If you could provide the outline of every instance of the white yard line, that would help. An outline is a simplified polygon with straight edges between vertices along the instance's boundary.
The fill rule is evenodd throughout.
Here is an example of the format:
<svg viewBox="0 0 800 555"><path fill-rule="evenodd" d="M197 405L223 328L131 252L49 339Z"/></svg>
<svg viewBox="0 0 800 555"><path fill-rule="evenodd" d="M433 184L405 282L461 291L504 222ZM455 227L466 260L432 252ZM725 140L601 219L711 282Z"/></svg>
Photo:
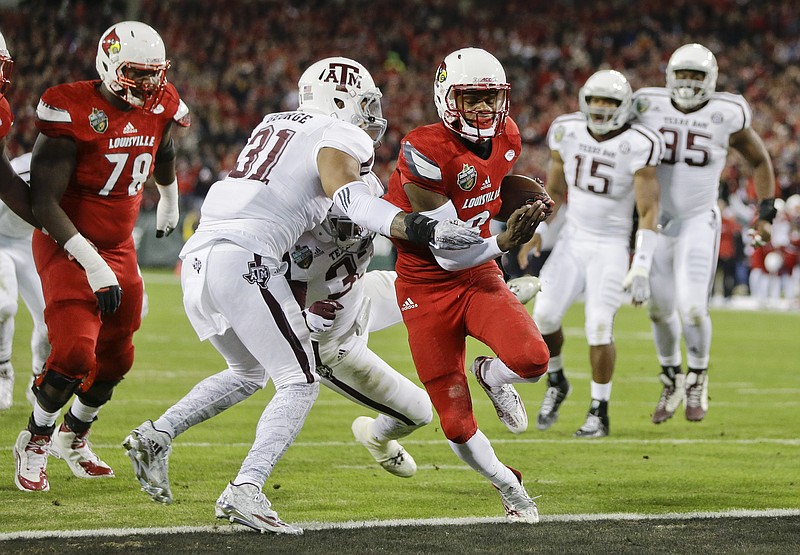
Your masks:
<svg viewBox="0 0 800 555"><path fill-rule="evenodd" d="M189 526L154 528L117 528L90 530L56 531L28 531L5 533L0 534L0 541L27 539L96 537L128 537L132 535L159 535L205 533L229 534L251 532L244 527L223 525L221 526ZM543 515L540 522L610 521L629 520L681 520L710 519L732 517L742 518L761 517L781 517L800 516L800 509L778 509L756 510L734 509L729 511L713 512L647 514L625 513L564 515ZM501 523L505 521L502 517L472 517L468 518L450 518L383 520L337 522L310 522L297 524L306 530L357 529L387 527L418 526L444 526Z"/></svg>

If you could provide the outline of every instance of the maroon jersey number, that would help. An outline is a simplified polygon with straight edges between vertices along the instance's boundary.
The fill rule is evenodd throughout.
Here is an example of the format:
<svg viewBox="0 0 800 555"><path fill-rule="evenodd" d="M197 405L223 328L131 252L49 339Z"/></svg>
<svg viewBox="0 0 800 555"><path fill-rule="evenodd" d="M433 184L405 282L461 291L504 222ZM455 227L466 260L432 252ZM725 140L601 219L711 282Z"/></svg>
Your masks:
<svg viewBox="0 0 800 555"><path fill-rule="evenodd" d="M284 151L289 140L295 135L295 131L287 129L281 129L276 133L272 125L268 125L253 135L237 159L236 168L231 172L230 177L237 178L251 179L264 182L266 185L269 181L268 175Z"/></svg>

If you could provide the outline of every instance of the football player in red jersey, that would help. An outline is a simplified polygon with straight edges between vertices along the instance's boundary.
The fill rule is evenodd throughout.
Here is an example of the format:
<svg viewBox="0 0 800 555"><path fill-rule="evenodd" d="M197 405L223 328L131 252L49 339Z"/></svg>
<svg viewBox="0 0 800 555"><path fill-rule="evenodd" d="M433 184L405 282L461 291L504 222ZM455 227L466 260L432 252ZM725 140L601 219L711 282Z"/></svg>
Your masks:
<svg viewBox="0 0 800 555"><path fill-rule="evenodd" d="M487 437L479 430L473 412L465 370L466 336L472 336L488 345L498 357L478 357L470 368L493 403L498 414L508 429L517 434L527 429L527 416L520 398L511 383L534 382L547 372L548 348L524 307L507 288L495 259L510 248L525 243L542 220L547 207L540 201L518 209L508 220L506 231L495 236L490 235L489 222L500 210L500 183L522 152L518 127L508 115L510 87L501 64L492 54L477 48L465 48L449 54L438 67L433 92L441 122L414 129L403 138L396 168L385 198L405 211L415 210L437 220L456 218L479 230L485 242L454 253L394 239L398 253L396 290L398 303L408 330L410 347L420 380L427 389L451 448L461 459L499 489L508 520L535 523L539 512L522 485L521 474L499 462Z"/></svg>
<svg viewBox="0 0 800 555"><path fill-rule="evenodd" d="M46 470L48 452L66 461L74 474L82 478L113 477L113 470L94 454L86 437L101 407L110 399L114 388L132 367L134 352L132 337L140 325L143 285L138 269L132 231L139 212L142 186L152 174L161 195L157 209L156 236L167 236L178 224L178 189L175 171L175 152L171 131L172 122L188 126L188 109L166 77L169 62L160 35L146 24L127 20L111 26L99 40L96 62L100 80L66 83L45 90L38 105L36 125L41 131L34 147L31 169L31 199L34 212L48 233L34 232L33 252L45 296L45 317L52 349L44 371L33 387L37 401L26 429L19 434L14 448L17 465L14 483L23 491L47 491L49 487ZM57 431L55 425L60 412L74 394L75 399Z"/></svg>

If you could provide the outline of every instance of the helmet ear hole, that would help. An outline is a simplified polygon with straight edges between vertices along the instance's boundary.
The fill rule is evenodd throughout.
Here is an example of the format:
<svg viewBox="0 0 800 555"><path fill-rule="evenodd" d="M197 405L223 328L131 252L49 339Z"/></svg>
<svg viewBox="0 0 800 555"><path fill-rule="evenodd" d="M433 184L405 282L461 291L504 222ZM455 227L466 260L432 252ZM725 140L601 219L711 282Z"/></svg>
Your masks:
<svg viewBox="0 0 800 555"><path fill-rule="evenodd" d="M338 98L335 98L334 101L335 104L338 109L343 109L345 108L345 104L344 101Z"/></svg>

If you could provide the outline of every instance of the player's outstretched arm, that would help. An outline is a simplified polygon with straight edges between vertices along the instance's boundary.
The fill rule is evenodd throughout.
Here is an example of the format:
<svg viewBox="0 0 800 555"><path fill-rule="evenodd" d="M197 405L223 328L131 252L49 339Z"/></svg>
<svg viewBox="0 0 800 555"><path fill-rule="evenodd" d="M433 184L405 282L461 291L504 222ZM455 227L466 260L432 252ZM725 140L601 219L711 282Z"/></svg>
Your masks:
<svg viewBox="0 0 800 555"><path fill-rule="evenodd" d="M160 146L156 154L154 169L154 177L160 196L156 212L156 238L169 236L179 223L179 193L175 167L175 154L174 142L171 136L171 125L167 125L162 136Z"/></svg>
<svg viewBox="0 0 800 555"><path fill-rule="evenodd" d="M390 203L373 195L360 176L360 165L356 159L344 152L329 147L320 149L317 162L323 189L339 208L343 210L353 222L368 229L389 237L403 239L422 244L428 244L444 250L459 250L484 241L473 230L453 221L437 221L418 213L406 213Z"/></svg>

